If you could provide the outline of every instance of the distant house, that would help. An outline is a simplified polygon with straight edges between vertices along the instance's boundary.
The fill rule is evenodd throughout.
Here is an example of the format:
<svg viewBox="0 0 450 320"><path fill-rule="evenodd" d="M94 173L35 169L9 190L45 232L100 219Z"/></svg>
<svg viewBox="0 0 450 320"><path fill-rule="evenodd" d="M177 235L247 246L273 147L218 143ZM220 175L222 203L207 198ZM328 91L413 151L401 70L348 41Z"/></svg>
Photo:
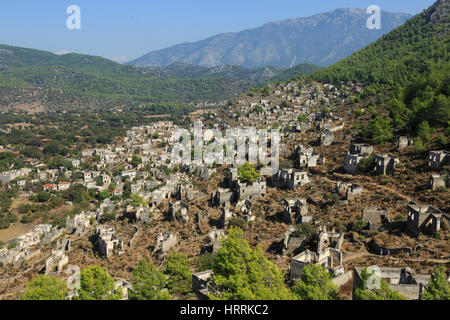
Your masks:
<svg viewBox="0 0 450 320"><path fill-rule="evenodd" d="M42 186L45 191L58 191L58 184L47 184Z"/></svg>

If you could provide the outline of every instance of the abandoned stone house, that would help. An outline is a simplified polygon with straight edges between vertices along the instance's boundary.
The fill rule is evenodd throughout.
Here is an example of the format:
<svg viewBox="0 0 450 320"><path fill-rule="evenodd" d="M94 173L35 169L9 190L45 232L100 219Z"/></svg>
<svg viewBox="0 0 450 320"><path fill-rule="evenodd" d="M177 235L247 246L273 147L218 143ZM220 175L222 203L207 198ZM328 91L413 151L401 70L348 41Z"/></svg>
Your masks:
<svg viewBox="0 0 450 320"><path fill-rule="evenodd" d="M163 235L161 232L157 237L156 239L156 243L154 248L153 253L160 251L162 253L160 254L165 254L171 249L177 245L177 236L171 233L167 233Z"/></svg>
<svg viewBox="0 0 450 320"><path fill-rule="evenodd" d="M302 146L297 146L294 152L295 164L294 164L296 168L304 168L302 167L310 168L315 167L318 165L324 165L325 163L325 159L323 156L316 154L313 152L313 148L306 148Z"/></svg>
<svg viewBox="0 0 450 320"><path fill-rule="evenodd" d="M446 151L430 151L429 154L429 166L433 169L438 169L443 166L447 166L450 162L450 154Z"/></svg>
<svg viewBox="0 0 450 320"><path fill-rule="evenodd" d="M399 164L399 159L394 157L391 157L387 155L376 155L374 159L375 161L375 172L378 174L384 175L393 173L395 170L395 166L398 162Z"/></svg>
<svg viewBox="0 0 450 320"><path fill-rule="evenodd" d="M134 214L135 216L134 218L138 221L144 223L148 223L152 217L151 211L150 208L145 207L141 205L137 208L136 209Z"/></svg>
<svg viewBox="0 0 450 320"><path fill-rule="evenodd" d="M277 187L282 188L288 188L294 190L298 186L302 186L310 182L307 172L290 168L292 169L280 169L275 177L274 181Z"/></svg>
<svg viewBox="0 0 450 320"><path fill-rule="evenodd" d="M312 221L312 217L309 214L309 210L307 204L307 200L304 198L298 198L296 199L284 199L284 211L283 213L284 219L287 223L291 223L295 222L299 223L303 223Z"/></svg>
<svg viewBox="0 0 450 320"><path fill-rule="evenodd" d="M308 249L293 257L290 263L290 274L292 278L298 278L302 276L304 266L312 264L319 264L327 268L333 275L337 276L344 273L344 269L342 265L342 252L340 251L344 240L344 234L338 233L333 230L329 231L324 227L320 227L319 229L317 249L315 253Z"/></svg>
<svg viewBox="0 0 450 320"><path fill-rule="evenodd" d="M283 255L292 254L297 254L303 251L304 249L306 238L305 236L296 234L296 229L294 226L290 226L284 235L284 236L281 242L281 250Z"/></svg>
<svg viewBox="0 0 450 320"><path fill-rule="evenodd" d="M351 183L338 182L336 187L336 191L339 195L343 195L344 196L346 200L351 200L362 194L364 191L363 187L357 184Z"/></svg>
<svg viewBox="0 0 450 320"><path fill-rule="evenodd" d="M344 234L340 233L337 233L334 229L334 227L332 230L328 231L326 227L319 227L318 232L319 230L318 239L317 252L321 252L322 251L326 248L333 248L337 250L340 250L344 240Z"/></svg>
<svg viewBox="0 0 450 320"><path fill-rule="evenodd" d="M399 138L398 136L397 149L399 149L400 150L406 148L411 145L412 145L413 141L412 139L408 139L408 137L406 136L400 136Z"/></svg>
<svg viewBox="0 0 450 320"><path fill-rule="evenodd" d="M96 228L96 233L98 244L98 249L101 255L108 257L114 254L119 254L123 253L123 241L116 236L113 229L106 226L101 226Z"/></svg>
<svg viewBox="0 0 450 320"><path fill-rule="evenodd" d="M266 182L265 180L261 178L261 179L255 182L239 182L236 184L235 193L235 198L237 201L240 200L251 200L259 196L265 196L266 192Z"/></svg>
<svg viewBox="0 0 450 320"><path fill-rule="evenodd" d="M175 198L178 200L187 200L189 201L193 199L194 197L194 189L192 184L178 184L176 188Z"/></svg>
<svg viewBox="0 0 450 320"><path fill-rule="evenodd" d="M301 278L303 271L304 267L308 265L317 264L321 265L326 268L334 275L341 275L344 271L342 264L342 254L340 251L333 248L326 248L324 251L316 253L309 250L308 249L295 256L291 259L290 264L289 273L292 278Z"/></svg>
<svg viewBox="0 0 450 320"><path fill-rule="evenodd" d="M391 289L406 297L408 300L419 300L424 288L428 283L429 275L420 274L416 274L415 271L409 268L395 268L383 267L378 269L374 276L384 280ZM355 266L353 274L353 299L357 298L355 294L356 289L363 284L361 273L363 268Z"/></svg>
<svg viewBox="0 0 450 320"><path fill-rule="evenodd" d="M406 225L407 231L411 236L416 237L421 233L429 235L432 235L440 230L441 220L443 216L443 212L433 206L429 205L420 205L414 202L410 202L407 206L408 213L407 218Z"/></svg>
<svg viewBox="0 0 450 320"><path fill-rule="evenodd" d="M177 221L188 222L189 220L189 214L188 216L189 207L185 202L181 201L177 201L173 203L169 203L168 219L171 221Z"/></svg>
<svg viewBox="0 0 450 320"><path fill-rule="evenodd" d="M233 201L233 197L234 193L232 190L228 189L219 188L212 196L212 204L216 206L230 206L231 202Z"/></svg>
<svg viewBox="0 0 450 320"><path fill-rule="evenodd" d="M50 257L46 259L45 268L45 274L49 274L54 272L58 274L62 271L64 266L68 264L69 260L68 256L65 254L64 250L53 250Z"/></svg>
<svg viewBox="0 0 450 320"><path fill-rule="evenodd" d="M382 226L389 222L388 217L388 209L384 210L378 210L378 209L374 207L369 207L371 208L363 209L362 212L362 220L368 223L370 231L375 231L379 230Z"/></svg>
<svg viewBox="0 0 450 320"><path fill-rule="evenodd" d="M445 178L442 177L438 174L432 174L430 180L430 187L432 190L436 190L440 188L445 188L450 184L450 180L448 176Z"/></svg>
<svg viewBox="0 0 450 320"><path fill-rule="evenodd" d="M83 213L79 214L72 218L68 217L66 220L66 229L68 233L76 235L76 236L80 236L84 234L89 228L91 224L90 221L91 218L95 218L96 213L89 213L81 212Z"/></svg>
<svg viewBox="0 0 450 320"><path fill-rule="evenodd" d="M364 157L363 155L357 154L346 154L344 158L343 168L346 172L350 174L354 174L357 172L358 164Z"/></svg>
<svg viewBox="0 0 450 320"><path fill-rule="evenodd" d="M373 146L366 144L360 144L356 143L350 145L350 149L349 153L355 155L360 155L369 156L373 153L374 149Z"/></svg>

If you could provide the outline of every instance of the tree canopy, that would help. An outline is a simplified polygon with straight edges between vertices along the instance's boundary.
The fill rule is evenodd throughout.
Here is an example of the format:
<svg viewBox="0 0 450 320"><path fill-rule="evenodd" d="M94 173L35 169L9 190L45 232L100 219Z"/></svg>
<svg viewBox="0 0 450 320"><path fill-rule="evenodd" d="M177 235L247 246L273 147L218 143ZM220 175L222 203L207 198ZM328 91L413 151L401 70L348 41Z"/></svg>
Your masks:
<svg viewBox="0 0 450 320"><path fill-rule="evenodd" d="M284 274L271 262L265 257L260 247L258 247L253 251L245 238L242 230L231 227L227 239L222 239L222 246L214 260L213 266L215 287L217 285L217 292L211 294L211 299L238 300L288 300L295 299L295 295L285 287L284 280Z"/></svg>

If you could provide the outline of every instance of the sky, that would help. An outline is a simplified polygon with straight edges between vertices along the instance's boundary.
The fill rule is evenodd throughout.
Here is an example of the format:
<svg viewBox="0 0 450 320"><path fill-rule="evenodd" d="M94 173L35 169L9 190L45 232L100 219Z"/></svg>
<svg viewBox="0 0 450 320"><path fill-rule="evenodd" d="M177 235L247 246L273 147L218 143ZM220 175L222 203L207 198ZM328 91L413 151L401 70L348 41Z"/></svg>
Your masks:
<svg viewBox="0 0 450 320"><path fill-rule="evenodd" d="M2 0L0 4L0 44L31 48L59 53L73 52L101 56L120 62L129 61L149 52L181 43L198 41L220 33L235 32L257 27L267 22L295 18L305 17L339 8L349 7L358 8L366 8L372 5L378 5L383 11L407 13L414 15L419 13L433 4L436 0L251 0L77 0ZM66 11L70 5L77 5L81 12L81 29L69 30L65 23L70 15Z"/></svg>

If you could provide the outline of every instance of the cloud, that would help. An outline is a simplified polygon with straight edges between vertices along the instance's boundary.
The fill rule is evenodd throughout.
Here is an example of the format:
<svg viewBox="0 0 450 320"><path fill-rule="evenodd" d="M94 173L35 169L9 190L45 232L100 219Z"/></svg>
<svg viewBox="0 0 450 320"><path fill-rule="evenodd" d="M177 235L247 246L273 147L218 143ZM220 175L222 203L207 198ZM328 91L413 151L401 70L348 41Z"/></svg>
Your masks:
<svg viewBox="0 0 450 320"><path fill-rule="evenodd" d="M70 51L66 50L62 50L55 53L58 55L63 55L71 53Z"/></svg>
<svg viewBox="0 0 450 320"><path fill-rule="evenodd" d="M114 56L109 58L111 59L111 60L116 62L119 63L123 63L128 61L128 58L124 56Z"/></svg>

